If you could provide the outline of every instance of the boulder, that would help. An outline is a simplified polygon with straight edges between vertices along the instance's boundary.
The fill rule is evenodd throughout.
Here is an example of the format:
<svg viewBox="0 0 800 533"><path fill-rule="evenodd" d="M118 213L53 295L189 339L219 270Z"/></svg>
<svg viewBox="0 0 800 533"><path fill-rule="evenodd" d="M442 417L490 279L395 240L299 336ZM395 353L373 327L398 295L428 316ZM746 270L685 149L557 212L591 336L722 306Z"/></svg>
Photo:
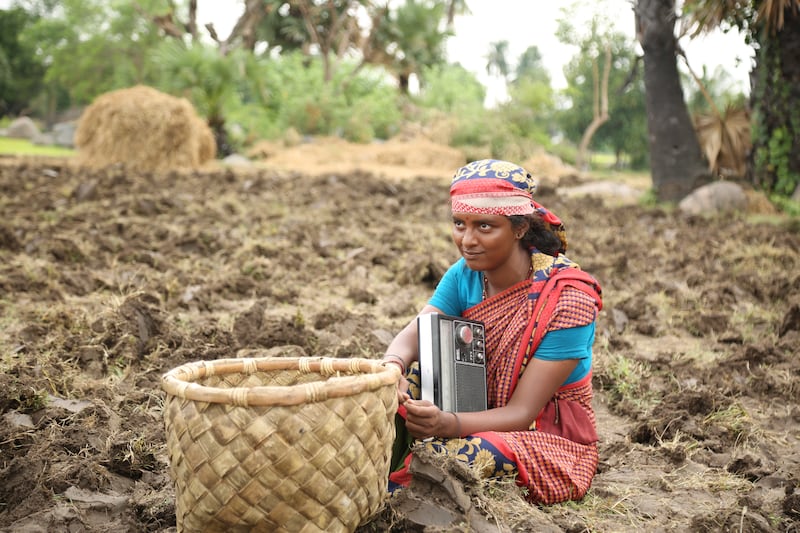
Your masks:
<svg viewBox="0 0 800 533"><path fill-rule="evenodd" d="M746 211L748 203L747 196L743 188L738 184L728 181L716 181L698 188L680 201L678 207L683 213L694 215L712 215L725 212L738 211Z"/></svg>
<svg viewBox="0 0 800 533"><path fill-rule="evenodd" d="M74 121L69 122L64 122L55 124L52 129L52 136L54 144L61 147L74 148L75 144L74 140L77 127L77 123Z"/></svg>
<svg viewBox="0 0 800 533"><path fill-rule="evenodd" d="M40 135L40 131L32 119L24 116L13 120L6 130L6 136L14 138L19 138L31 140Z"/></svg>

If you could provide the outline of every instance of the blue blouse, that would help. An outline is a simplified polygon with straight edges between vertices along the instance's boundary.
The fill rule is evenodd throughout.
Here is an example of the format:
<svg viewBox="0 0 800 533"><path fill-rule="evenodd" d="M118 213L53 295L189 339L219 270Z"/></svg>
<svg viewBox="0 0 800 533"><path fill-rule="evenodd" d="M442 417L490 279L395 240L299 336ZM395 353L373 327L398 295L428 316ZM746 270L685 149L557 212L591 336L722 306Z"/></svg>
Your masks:
<svg viewBox="0 0 800 533"><path fill-rule="evenodd" d="M591 369L592 357L592 347L595 335L595 322L588 325L551 331L546 333L534 354L535 358L552 361L577 359L579 363L564 383L564 385L576 382L585 377ZM483 273L471 270L466 264L465 260L461 258L449 268L439 283L428 303L447 315L461 316L465 310L481 302L483 297Z"/></svg>

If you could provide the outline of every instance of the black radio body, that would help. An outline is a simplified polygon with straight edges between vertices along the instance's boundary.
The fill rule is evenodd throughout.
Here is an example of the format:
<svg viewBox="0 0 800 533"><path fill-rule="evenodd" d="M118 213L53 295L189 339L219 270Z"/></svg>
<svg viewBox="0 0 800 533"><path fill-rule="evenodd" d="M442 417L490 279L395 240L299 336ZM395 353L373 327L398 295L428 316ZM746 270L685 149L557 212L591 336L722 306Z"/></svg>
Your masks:
<svg viewBox="0 0 800 533"><path fill-rule="evenodd" d="M418 316L417 320L419 344L419 360L421 376L421 398L435 404L443 411L462 412L487 410L486 354L485 356L485 332L483 323L437 313L426 313Z"/></svg>

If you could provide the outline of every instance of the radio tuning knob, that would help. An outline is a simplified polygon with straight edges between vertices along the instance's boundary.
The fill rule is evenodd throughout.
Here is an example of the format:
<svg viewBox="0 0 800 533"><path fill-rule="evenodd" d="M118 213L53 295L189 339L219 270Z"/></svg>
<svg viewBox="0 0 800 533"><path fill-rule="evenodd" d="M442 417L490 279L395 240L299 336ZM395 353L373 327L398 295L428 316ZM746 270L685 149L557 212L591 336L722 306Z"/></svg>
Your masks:
<svg viewBox="0 0 800 533"><path fill-rule="evenodd" d="M473 334L472 330L469 326L463 325L458 328L457 334L458 340L464 344L470 344L473 339Z"/></svg>

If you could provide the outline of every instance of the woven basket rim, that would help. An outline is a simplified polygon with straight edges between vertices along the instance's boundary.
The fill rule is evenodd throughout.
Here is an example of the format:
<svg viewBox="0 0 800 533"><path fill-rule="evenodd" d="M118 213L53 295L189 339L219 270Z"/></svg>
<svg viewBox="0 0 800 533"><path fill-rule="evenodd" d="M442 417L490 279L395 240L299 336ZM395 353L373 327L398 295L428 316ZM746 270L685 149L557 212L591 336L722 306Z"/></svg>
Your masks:
<svg viewBox="0 0 800 533"><path fill-rule="evenodd" d="M391 384L397 384L400 378L400 371L397 365L386 365L383 361L363 358L297 357L255 357L251 358L233 358L185 363L165 373L161 380L162 389L170 395L195 401L243 406L289 406L322 401L332 398L344 397L378 389ZM295 370L308 373L317 373L328 378L324 380L286 386L264 386L227 388L213 387L197 384L196 380L213 375L278 371L281 370Z"/></svg>

